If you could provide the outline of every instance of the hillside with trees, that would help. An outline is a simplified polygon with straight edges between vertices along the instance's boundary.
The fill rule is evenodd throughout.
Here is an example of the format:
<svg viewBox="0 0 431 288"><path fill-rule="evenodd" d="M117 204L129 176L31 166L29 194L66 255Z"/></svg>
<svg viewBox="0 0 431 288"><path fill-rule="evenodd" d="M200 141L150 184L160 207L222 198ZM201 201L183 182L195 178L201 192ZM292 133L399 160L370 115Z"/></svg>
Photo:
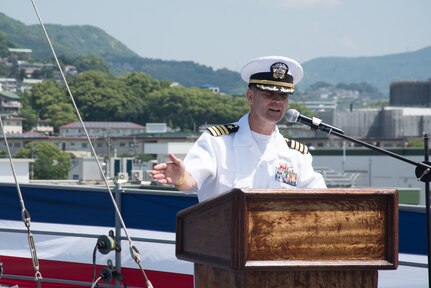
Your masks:
<svg viewBox="0 0 431 288"><path fill-rule="evenodd" d="M20 158L31 158L35 159L34 172L33 179L67 179L71 163L70 155L64 152L59 150L55 144L47 142L30 142L19 150L13 157Z"/></svg>
<svg viewBox="0 0 431 288"><path fill-rule="evenodd" d="M226 123L236 120L248 110L248 105L245 97L235 97L230 95L218 94L206 89L173 86L167 81L159 81L142 72L128 73L118 77L99 71L87 71L69 79L69 86L84 121L129 121L145 125L148 122L166 122L171 127L186 130L191 130L206 123ZM22 101L24 108L21 116L27 119L49 119L56 130L62 125L78 120L70 98L64 86L60 85L54 81L47 80L35 86L30 92L22 95Z"/></svg>
<svg viewBox="0 0 431 288"><path fill-rule="evenodd" d="M389 88L391 83L396 81L411 80L416 80L425 81L431 78L431 46L416 51L400 53L389 55L370 57L328 57L318 58L308 61L303 64L304 71L306 71L302 86L308 87L317 82L326 82L335 86L340 83L365 83L376 88L384 95L389 95Z"/></svg>
<svg viewBox="0 0 431 288"><path fill-rule="evenodd" d="M91 26L66 26L50 24L46 26L57 55L69 58L92 55L98 55L106 64L112 74L118 76L131 72L145 72L160 81L165 80L178 83L185 87L201 87L208 84L220 87L220 91L232 95L243 95L246 89L246 85L241 79L238 72L225 69L214 70L213 68L190 61L166 61L141 57L101 29ZM427 47L420 50L389 55L370 57L326 57L313 59L302 64L305 72L304 79L298 86L298 91L305 91L316 82L325 82L333 86L343 83L350 85L364 83L377 89L383 97L388 97L390 82L404 80L426 80L431 78L431 47ZM34 59L38 61L51 61L52 56L45 38L39 25L26 25L0 13L0 32L4 33L3 45L0 41L0 53L5 53L4 43L9 43L10 47L27 48L32 49Z"/></svg>
<svg viewBox="0 0 431 288"><path fill-rule="evenodd" d="M174 85L170 82L156 80L146 73L140 72L128 73L118 77L99 71L94 70L81 73L69 79L68 83L80 114L84 121L128 121L144 125L149 122L166 122L169 127L184 130L194 131L201 125L210 124L229 123L237 120L250 109L246 97L215 93L209 89L189 88ZM52 80L47 80L33 87L31 91L22 95L23 110L20 116L26 119L28 125L36 123L37 119L49 119L57 132L60 126L79 120L65 87ZM294 103L291 107L306 111L300 103Z"/></svg>
<svg viewBox="0 0 431 288"><path fill-rule="evenodd" d="M57 55L70 59L81 56L98 55L108 66L111 73L117 76L130 72L146 72L156 79L177 82L186 87L200 87L207 84L218 86L222 92L233 95L242 95L245 91L246 85L240 78L239 73L223 69L215 70L210 67L189 61L165 61L140 57L126 46L102 30L92 26L66 26L51 24L45 25ZM26 25L0 13L0 31L4 33L6 40L15 45L10 47L15 47L32 49L34 61L46 61L52 58L51 52L40 25Z"/></svg>

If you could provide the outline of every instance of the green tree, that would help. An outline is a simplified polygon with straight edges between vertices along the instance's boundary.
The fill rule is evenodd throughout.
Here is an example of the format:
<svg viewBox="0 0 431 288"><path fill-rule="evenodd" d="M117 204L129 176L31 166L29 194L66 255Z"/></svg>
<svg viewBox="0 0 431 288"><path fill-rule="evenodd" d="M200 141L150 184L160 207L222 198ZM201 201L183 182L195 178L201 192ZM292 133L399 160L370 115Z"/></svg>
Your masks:
<svg viewBox="0 0 431 288"><path fill-rule="evenodd" d="M75 110L71 104L65 102L62 102L58 103L54 103L50 105L46 108L47 114L41 119L48 119L50 124L54 127L54 131L57 132L59 131L59 127L61 126L78 120Z"/></svg>
<svg viewBox="0 0 431 288"><path fill-rule="evenodd" d="M7 42L6 35L5 33L0 31L0 58L4 58L8 56L9 56L9 52L8 47L9 49L9 43Z"/></svg>
<svg viewBox="0 0 431 288"><path fill-rule="evenodd" d="M51 68L42 68L35 70L32 74L32 78L37 79L53 79L53 69Z"/></svg>
<svg viewBox="0 0 431 288"><path fill-rule="evenodd" d="M76 113L70 99L66 95L65 89L53 81L48 79L33 87L30 95L23 97L28 99L25 100L38 115L39 119L46 119L50 120L50 123L54 128L56 132L60 126L77 120Z"/></svg>
<svg viewBox="0 0 431 288"><path fill-rule="evenodd" d="M149 93L169 86L169 82L163 81L161 82L144 73L128 73L118 78L116 78L108 74L98 71L87 71L76 76L70 81L70 85L83 118L87 121L106 121L107 118L111 121L130 121L144 124L146 119L148 119L147 97Z"/></svg>
<svg viewBox="0 0 431 288"><path fill-rule="evenodd" d="M34 110L33 110L31 106L27 105L28 106L24 106L19 115L21 117L25 119L25 121L23 121L23 131L30 131L37 126L37 125L39 118L37 112Z"/></svg>
<svg viewBox="0 0 431 288"><path fill-rule="evenodd" d="M132 113L128 108L132 106L133 100L128 93L127 89L121 81L114 77L105 73L97 71L90 71L81 73L74 77L70 83L73 94L77 105L84 120L87 121L106 121L107 118L110 121L117 121L127 119L129 114Z"/></svg>
<svg viewBox="0 0 431 288"><path fill-rule="evenodd" d="M9 56L8 46L9 46L7 41L5 33L4 33L0 31L0 58L5 58ZM9 68L4 61L0 61L0 76L5 77L7 77L9 74Z"/></svg>
<svg viewBox="0 0 431 288"><path fill-rule="evenodd" d="M172 87L155 91L148 96L148 113L150 122L172 122L182 129L187 130L191 130L203 124L217 124L235 121L243 114L249 110L245 97L235 97L228 95L217 94L207 89Z"/></svg>
<svg viewBox="0 0 431 288"><path fill-rule="evenodd" d="M422 148L424 147L424 143L422 139L410 139L409 141L408 139L407 147L412 148Z"/></svg>
<svg viewBox="0 0 431 288"><path fill-rule="evenodd" d="M9 158L8 154L6 150L1 150L0 153L0 158Z"/></svg>
<svg viewBox="0 0 431 288"><path fill-rule="evenodd" d="M136 73L128 73L119 78L119 80L121 83L120 87L126 91L123 95L127 101L127 106L123 108L128 111L127 114L129 121L145 124L147 118L144 116L149 114L148 107L148 96L151 92L159 90L163 88L168 88L171 82L165 81L159 81L155 79L146 73L140 72L139 73L135 72Z"/></svg>
<svg viewBox="0 0 431 288"><path fill-rule="evenodd" d="M57 146L51 143L47 142L30 142L19 150L14 157L19 158L35 158L34 171L34 178L47 180L48 179L67 179L71 163L70 155L59 150Z"/></svg>
<svg viewBox="0 0 431 288"><path fill-rule="evenodd" d="M144 98L149 93L155 90L160 90L158 89L169 87L170 82L164 81L159 81L155 79L148 74L143 72L135 72L131 73L127 73L118 79L124 82L127 87L132 90L132 92L142 97L139 98Z"/></svg>
<svg viewBox="0 0 431 288"><path fill-rule="evenodd" d="M103 58L98 55L87 55L83 56L79 56L74 59L68 63L63 63L66 64L70 64L75 66L80 72L89 71L99 71L108 74L110 73L109 68L105 61L104 62ZM68 58L63 58L64 61Z"/></svg>

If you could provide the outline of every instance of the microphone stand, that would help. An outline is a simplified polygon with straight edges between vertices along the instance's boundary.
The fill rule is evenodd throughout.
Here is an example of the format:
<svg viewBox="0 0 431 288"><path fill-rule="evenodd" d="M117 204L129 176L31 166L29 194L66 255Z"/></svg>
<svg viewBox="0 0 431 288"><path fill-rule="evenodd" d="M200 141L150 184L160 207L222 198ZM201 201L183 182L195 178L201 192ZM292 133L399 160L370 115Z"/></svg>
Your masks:
<svg viewBox="0 0 431 288"><path fill-rule="evenodd" d="M431 239L430 232L431 234L430 221L430 193L431 171L431 162L429 162L429 150L428 141L429 139L428 134L424 134L424 147L425 157L424 162L416 162L410 159L404 157L392 152L370 144L348 136L331 129L329 130L324 129L320 129L328 133L350 141L392 157L400 160L415 166L415 174L419 182L420 181L425 182L426 211L427 236L428 272L428 287L431 287ZM312 129L319 129L316 127L312 127Z"/></svg>

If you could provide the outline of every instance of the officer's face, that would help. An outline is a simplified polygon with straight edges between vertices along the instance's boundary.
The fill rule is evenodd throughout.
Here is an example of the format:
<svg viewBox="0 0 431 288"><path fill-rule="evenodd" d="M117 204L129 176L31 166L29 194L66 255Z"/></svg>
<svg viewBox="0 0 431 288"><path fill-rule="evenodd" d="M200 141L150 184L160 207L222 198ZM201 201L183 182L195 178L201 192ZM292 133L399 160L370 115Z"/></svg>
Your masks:
<svg viewBox="0 0 431 288"><path fill-rule="evenodd" d="M277 122L281 120L284 116L286 110L288 106L288 94L268 91L262 91L254 87L249 89L247 93L247 97L248 101L251 106L251 113L255 113L260 118L272 122Z"/></svg>

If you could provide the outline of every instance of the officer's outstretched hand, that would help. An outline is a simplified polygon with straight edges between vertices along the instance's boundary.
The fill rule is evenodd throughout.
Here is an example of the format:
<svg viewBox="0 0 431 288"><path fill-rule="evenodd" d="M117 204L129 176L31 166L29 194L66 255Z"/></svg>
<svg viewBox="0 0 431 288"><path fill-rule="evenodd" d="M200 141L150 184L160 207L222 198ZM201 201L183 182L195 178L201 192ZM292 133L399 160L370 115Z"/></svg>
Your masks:
<svg viewBox="0 0 431 288"><path fill-rule="evenodd" d="M180 182L184 181L184 176L186 172L185 167L183 161L178 158L172 153L169 154L170 161L165 163L161 163L154 166L150 172L151 178L158 180L162 184L175 184L173 185L183 184Z"/></svg>

